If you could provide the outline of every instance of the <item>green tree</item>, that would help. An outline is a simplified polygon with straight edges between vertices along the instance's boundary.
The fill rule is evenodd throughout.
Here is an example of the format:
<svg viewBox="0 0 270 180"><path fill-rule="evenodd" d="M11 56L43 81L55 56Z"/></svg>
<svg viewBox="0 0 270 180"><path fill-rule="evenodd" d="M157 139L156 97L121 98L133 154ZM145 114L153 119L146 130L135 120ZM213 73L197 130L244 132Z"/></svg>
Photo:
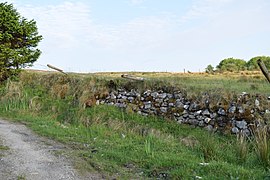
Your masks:
<svg viewBox="0 0 270 180"><path fill-rule="evenodd" d="M245 61L241 59L228 58L223 60L222 60L216 68L218 68L216 69L222 72L225 71L229 71L231 72L245 70L246 68L246 61Z"/></svg>
<svg viewBox="0 0 270 180"><path fill-rule="evenodd" d="M250 70L259 70L259 67L257 63L257 62L260 58L264 63L267 68L270 69L270 57L268 56L258 56L251 58L247 63L247 69Z"/></svg>
<svg viewBox="0 0 270 180"><path fill-rule="evenodd" d="M208 73L213 73L214 71L214 67L212 65L208 65L205 69L205 72Z"/></svg>
<svg viewBox="0 0 270 180"><path fill-rule="evenodd" d="M4 3L0 3L0 81L6 79L12 75L17 75L21 68L32 66L35 61L36 61L42 52L38 48L37 50L38 43L42 40L42 36L38 34L36 23L33 19L29 21L25 18L20 16L16 9L14 8L12 4Z"/></svg>

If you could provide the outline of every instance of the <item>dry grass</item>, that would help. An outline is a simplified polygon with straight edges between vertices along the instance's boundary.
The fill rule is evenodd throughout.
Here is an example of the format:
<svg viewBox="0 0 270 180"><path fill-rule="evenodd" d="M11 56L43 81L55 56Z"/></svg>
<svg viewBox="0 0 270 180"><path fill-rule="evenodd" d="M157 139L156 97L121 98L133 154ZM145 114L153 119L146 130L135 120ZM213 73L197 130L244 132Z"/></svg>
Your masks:
<svg viewBox="0 0 270 180"><path fill-rule="evenodd" d="M263 164L265 168L269 168L270 162L270 145L268 137L268 128L267 126L263 126L256 129L254 133L255 137L255 150L257 154L258 158L262 164Z"/></svg>
<svg viewBox="0 0 270 180"><path fill-rule="evenodd" d="M240 162L244 163L246 160L248 155L249 149L249 145L247 139L248 137L243 133L239 133L237 136L237 151L238 157Z"/></svg>

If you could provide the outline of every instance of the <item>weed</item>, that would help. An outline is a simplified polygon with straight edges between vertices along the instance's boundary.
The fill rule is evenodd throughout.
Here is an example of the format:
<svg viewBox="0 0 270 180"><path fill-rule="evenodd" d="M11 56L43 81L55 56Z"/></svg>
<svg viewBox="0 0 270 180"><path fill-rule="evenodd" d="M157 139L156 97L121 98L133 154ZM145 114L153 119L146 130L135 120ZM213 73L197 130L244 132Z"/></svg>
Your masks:
<svg viewBox="0 0 270 180"><path fill-rule="evenodd" d="M270 162L270 145L268 137L268 128L267 126L263 126L256 129L254 134L255 136L255 150L258 157L258 158L265 168L269 168Z"/></svg>
<svg viewBox="0 0 270 180"><path fill-rule="evenodd" d="M9 150L9 147L1 145L0 146L0 151L3 150Z"/></svg>
<svg viewBox="0 0 270 180"><path fill-rule="evenodd" d="M18 177L17 175L17 180L26 180L26 176L24 175L19 175Z"/></svg>
<svg viewBox="0 0 270 180"><path fill-rule="evenodd" d="M153 144L154 146L153 141L153 136L152 135L148 135L146 139L145 140L144 146L146 155L152 157L154 157Z"/></svg>
<svg viewBox="0 0 270 180"><path fill-rule="evenodd" d="M239 133L237 136L237 148L236 152L237 150L237 155L240 162L242 163L246 162L247 157L248 155L249 149L249 145L247 141L247 136L243 133Z"/></svg>
<svg viewBox="0 0 270 180"><path fill-rule="evenodd" d="M215 160L216 158L216 150L215 145L216 147L215 141L212 137L208 136L210 137L205 140L206 141L201 142L200 147L201 152L202 150L204 161L208 162L212 160Z"/></svg>

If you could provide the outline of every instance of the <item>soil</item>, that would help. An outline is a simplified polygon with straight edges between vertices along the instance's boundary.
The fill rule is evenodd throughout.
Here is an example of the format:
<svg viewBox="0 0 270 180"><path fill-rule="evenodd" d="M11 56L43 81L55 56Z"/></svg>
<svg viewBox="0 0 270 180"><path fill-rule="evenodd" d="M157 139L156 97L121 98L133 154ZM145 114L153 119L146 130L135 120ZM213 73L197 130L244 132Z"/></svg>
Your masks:
<svg viewBox="0 0 270 180"><path fill-rule="evenodd" d="M0 179L11 180L16 179L39 180L59 180L102 179L100 175L96 174L92 174L82 175L77 172L72 165L72 158L65 156L63 152L70 150L64 146L57 142L47 139L43 137L40 137L27 128L25 125L21 124L14 123L0 119L0 148L0 171Z"/></svg>

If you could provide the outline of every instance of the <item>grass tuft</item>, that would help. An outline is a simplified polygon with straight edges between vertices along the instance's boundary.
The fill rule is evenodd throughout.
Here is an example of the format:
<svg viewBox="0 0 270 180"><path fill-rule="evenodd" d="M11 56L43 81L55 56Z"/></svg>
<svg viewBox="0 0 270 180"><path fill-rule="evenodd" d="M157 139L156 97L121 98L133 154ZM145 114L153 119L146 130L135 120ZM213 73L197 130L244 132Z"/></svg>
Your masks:
<svg viewBox="0 0 270 180"><path fill-rule="evenodd" d="M270 144L268 136L268 128L267 126L263 126L256 129L254 134L255 136L255 150L258 158L262 164L266 169L269 168L270 164Z"/></svg>
<svg viewBox="0 0 270 180"><path fill-rule="evenodd" d="M236 146L237 150L236 148L238 158L241 163L242 163L246 162L249 151L249 145L247 139L248 137L243 133L239 133L237 136L237 144Z"/></svg>

